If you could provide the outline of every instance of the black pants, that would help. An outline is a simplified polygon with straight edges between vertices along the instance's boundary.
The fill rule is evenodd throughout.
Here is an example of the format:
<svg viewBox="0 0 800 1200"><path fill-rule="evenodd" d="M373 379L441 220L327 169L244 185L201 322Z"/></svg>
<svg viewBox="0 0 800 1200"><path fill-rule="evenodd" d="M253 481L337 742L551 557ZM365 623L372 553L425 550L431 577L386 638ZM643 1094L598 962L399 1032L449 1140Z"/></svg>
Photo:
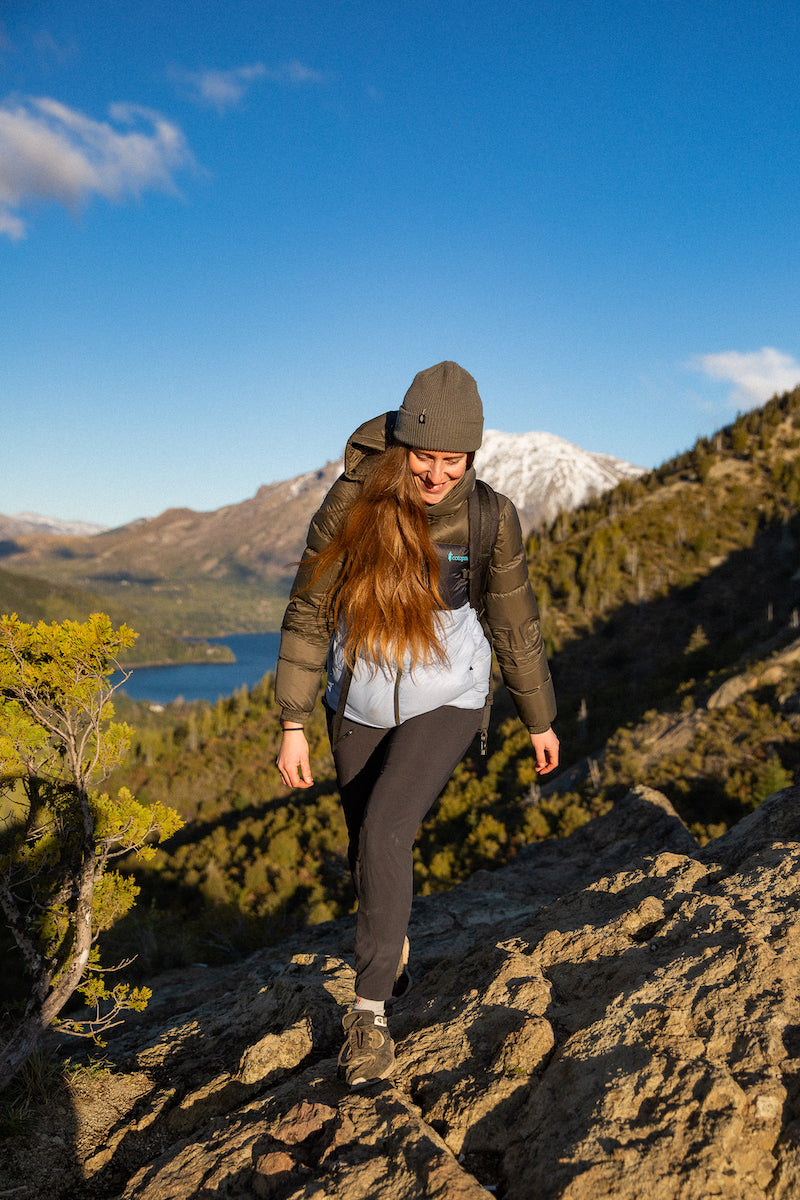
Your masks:
<svg viewBox="0 0 800 1200"><path fill-rule="evenodd" d="M483 710L468 710L447 706L411 719L392 729L375 729L344 719L333 754L349 839L348 856L358 903L355 950L356 994L372 1000L386 1000L390 995L410 916L413 893L413 844L423 819L434 804L480 727ZM333 719L329 712L329 732Z"/></svg>

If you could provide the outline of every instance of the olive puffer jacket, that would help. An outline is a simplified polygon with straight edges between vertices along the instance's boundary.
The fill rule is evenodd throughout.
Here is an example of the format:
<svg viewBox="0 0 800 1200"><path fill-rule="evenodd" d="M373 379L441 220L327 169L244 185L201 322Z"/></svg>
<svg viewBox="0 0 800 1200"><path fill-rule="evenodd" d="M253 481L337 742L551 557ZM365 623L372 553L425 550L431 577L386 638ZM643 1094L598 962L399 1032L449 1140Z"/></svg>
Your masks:
<svg viewBox="0 0 800 1200"><path fill-rule="evenodd" d="M345 453L344 472L334 484L310 524L306 548L283 620L275 689L284 721L303 725L313 709L333 632L325 622L323 601L328 583L324 578L309 586L308 556L317 554L329 543L361 489L365 466L370 456L385 449L394 414L385 414L362 425L349 440ZM511 500L499 494L499 526L483 600L482 620L488 629L503 679L514 701L522 723L534 734L548 731L556 713L554 693L541 632L537 604L531 588L518 514ZM475 486L475 471L471 467L446 496L427 510L434 544L468 544L468 496Z"/></svg>

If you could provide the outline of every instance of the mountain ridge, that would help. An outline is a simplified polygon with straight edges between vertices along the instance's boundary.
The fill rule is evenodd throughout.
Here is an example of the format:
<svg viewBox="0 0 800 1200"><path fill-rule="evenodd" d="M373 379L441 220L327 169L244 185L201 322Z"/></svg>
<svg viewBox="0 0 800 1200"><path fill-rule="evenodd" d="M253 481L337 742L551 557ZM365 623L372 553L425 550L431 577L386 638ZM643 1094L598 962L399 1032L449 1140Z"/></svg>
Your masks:
<svg viewBox="0 0 800 1200"><path fill-rule="evenodd" d="M0 544L0 565L5 569L102 594L131 610L131 620L154 621L174 634L204 636L234 632L255 632L277 627L304 543L309 520L343 467L340 460L331 460L324 466L283 481L262 485L252 497L207 513L185 508L170 508L156 517L81 537L58 537L41 532L14 536ZM550 434L506 434L487 430L485 446L476 461L482 477L517 503L524 528L550 519L561 507L582 503L620 480L642 475L640 469L606 456L594 456Z"/></svg>
<svg viewBox="0 0 800 1200"><path fill-rule="evenodd" d="M552 521L562 508L572 509L624 479L638 478L644 469L605 453L588 451L554 434L541 431L511 434L487 428L475 460L476 472L497 490L509 496L519 511L523 528L542 521ZM80 538L146 526L170 514L175 518L207 517L232 511L251 501L263 501L277 492L293 497L317 494L321 481L333 481L344 467L342 457L289 478L260 485L253 497L211 510L196 510L184 505L168 508L151 518L136 518L114 527L78 520L71 521L31 512L0 516L0 537L27 537L40 535Z"/></svg>

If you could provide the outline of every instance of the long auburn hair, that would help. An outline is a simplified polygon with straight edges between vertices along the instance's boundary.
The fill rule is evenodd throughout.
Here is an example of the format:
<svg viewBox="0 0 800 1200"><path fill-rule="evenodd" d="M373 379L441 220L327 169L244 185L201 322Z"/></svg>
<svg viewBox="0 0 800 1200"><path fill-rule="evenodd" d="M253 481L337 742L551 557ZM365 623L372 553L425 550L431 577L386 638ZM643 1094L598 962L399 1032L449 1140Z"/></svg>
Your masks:
<svg viewBox="0 0 800 1200"><path fill-rule="evenodd" d="M393 662L402 664L408 654L412 665L447 660L441 639L439 617L443 604L438 586L439 560L430 535L427 508L414 483L405 445L390 446L369 464L363 488L330 544L312 559L312 584L328 573L334 577L324 602L325 614L333 626L345 629L345 658L351 669L359 655L378 668Z"/></svg>

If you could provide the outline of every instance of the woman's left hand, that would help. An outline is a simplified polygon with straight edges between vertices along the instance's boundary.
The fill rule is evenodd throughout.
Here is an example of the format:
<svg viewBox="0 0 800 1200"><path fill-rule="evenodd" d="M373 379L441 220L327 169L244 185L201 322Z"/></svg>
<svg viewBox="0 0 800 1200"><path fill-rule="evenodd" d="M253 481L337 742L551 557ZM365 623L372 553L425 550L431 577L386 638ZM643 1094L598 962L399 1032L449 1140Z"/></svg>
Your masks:
<svg viewBox="0 0 800 1200"><path fill-rule="evenodd" d="M559 740L552 728L543 734L530 733L532 747L534 752L536 769L539 775L547 774L557 767L559 762Z"/></svg>

